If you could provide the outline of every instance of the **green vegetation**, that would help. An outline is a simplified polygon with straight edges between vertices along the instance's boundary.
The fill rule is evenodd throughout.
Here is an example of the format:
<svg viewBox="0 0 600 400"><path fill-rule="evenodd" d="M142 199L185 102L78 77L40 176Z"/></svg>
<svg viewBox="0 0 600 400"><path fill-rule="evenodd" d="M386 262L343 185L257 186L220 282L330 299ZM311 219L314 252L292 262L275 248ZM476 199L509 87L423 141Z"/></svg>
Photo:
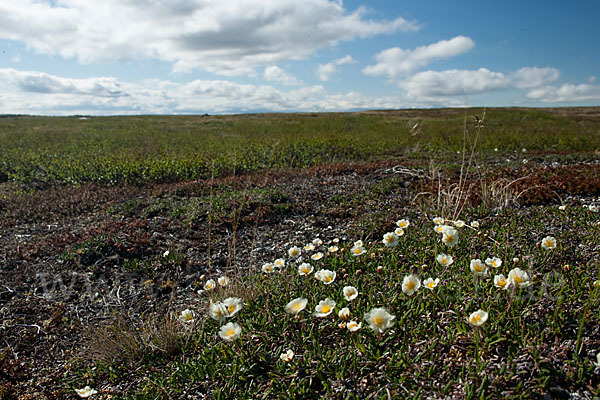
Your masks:
<svg viewBox="0 0 600 400"><path fill-rule="evenodd" d="M412 110L385 113L329 114L290 114L215 116L152 116L76 118L34 117L0 117L0 179L39 184L80 184L84 182L98 182L111 184L126 183L169 182L238 174L275 168L299 168L326 163L377 159L401 156L421 158L437 154L451 154L462 149L464 126L474 131L475 115L483 116L483 109L418 111ZM496 147L502 152L516 151L526 146L527 150L592 152L600 147L600 119L561 115L542 110L490 109L486 111L485 135L480 139L479 149L483 154L492 153Z"/></svg>
<svg viewBox="0 0 600 400"><path fill-rule="evenodd" d="M165 327L164 320L138 322L149 332L146 341L137 338L135 356L114 348L100 368L79 386L107 378L116 383L124 378L113 371L126 371L129 362L137 365L137 373L145 377L130 393L130 398L151 399L201 392L212 398L368 398L410 397L519 398L539 397L555 386L576 391L586 388L598 394L596 355L599 350L588 337L600 321L600 293L598 260L588 258L600 233L596 213L582 207L560 210L553 205L518 211L508 210L495 216L478 219L480 228L461 227L457 245L448 248L434 231L431 218L416 212L406 216L411 222L397 246L386 247L379 241L365 243L366 253L354 257L351 252L352 241L338 244L339 251L328 250L334 238L323 237L325 242L309 252L298 242L305 260L315 267L311 274L299 275L298 261L284 252L285 266L267 274L258 269L188 300L194 319L187 322L178 319L184 308L171 311L168 330L159 335L155 324ZM208 317L208 303L218 303L230 297L243 299L241 311L221 322ZM494 286L494 274L508 276L510 270L518 267L528 272L531 285L521 288L513 286L506 290ZM372 330L364 314L376 307L385 307L395 318L393 326L381 333ZM411 295L402 289L403 279L411 273L420 278L440 278L439 284L431 290L423 285ZM502 266L488 268L487 275L478 277L469 269L470 259L501 258ZM231 320L241 327L240 337L227 342L218 335L220 327ZM331 315L321 318L314 315L317 304L328 297L337 303ZM306 308L295 316L285 312L287 303L300 296L309 300ZM470 326L468 316L481 308L490 315L481 327ZM314 278L320 268L338 272L329 285ZM555 235L557 248L545 249L539 244L545 235ZM343 287L355 286L360 294L351 301L344 298ZM119 334L132 339L137 329L119 324ZM435 260L440 253L452 255L454 263L443 266ZM349 319L363 325L356 333L346 329ZM336 313L348 306L351 315L344 321ZM292 349L294 358L284 362L279 356ZM313 261L310 256L321 250L326 256ZM150 345L157 342L171 343L169 349ZM560 363L553 358L563 351ZM218 275L205 277L217 282ZM471 214L469 221L482 216Z"/></svg>

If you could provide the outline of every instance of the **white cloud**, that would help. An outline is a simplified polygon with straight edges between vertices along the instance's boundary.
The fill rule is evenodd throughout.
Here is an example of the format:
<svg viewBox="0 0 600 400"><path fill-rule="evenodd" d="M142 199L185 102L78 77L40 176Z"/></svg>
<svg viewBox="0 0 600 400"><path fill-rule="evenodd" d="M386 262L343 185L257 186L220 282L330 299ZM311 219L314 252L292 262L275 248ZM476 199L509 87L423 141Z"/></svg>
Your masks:
<svg viewBox="0 0 600 400"><path fill-rule="evenodd" d="M458 36L448 40L444 40L425 46L418 47L413 50L406 50L396 47L385 50L375 55L377 64L368 66L363 69L363 73L372 76L383 76L398 84L400 88L404 89L408 98L431 103L448 102L450 97L477 94L493 91L515 89L535 89L559 79L560 73L557 69L549 67L524 67L516 71L508 73L496 72L483 67L476 70L455 69L440 71L428 70L416 73L413 72L436 60L450 58L468 51L473 48L475 44L470 38L463 36ZM531 91L531 96L544 96L537 92Z"/></svg>
<svg viewBox="0 0 600 400"><path fill-rule="evenodd" d="M333 74L337 72L337 66L344 65L342 64L356 63L352 56L348 55L347 56L335 60L329 63L325 64L320 64L317 66L316 73L318 79L322 81L328 81Z"/></svg>
<svg viewBox="0 0 600 400"><path fill-rule="evenodd" d="M469 70L426 71L415 74L400 84L407 92L410 97L420 97L449 96L480 93L505 87L506 77L501 73L491 71L485 68L481 68L475 71Z"/></svg>
<svg viewBox="0 0 600 400"><path fill-rule="evenodd" d="M557 79L559 75L559 71L553 68L525 67L507 75L482 68L475 70L464 70L426 71L415 74L400 82L399 86L407 91L407 95L411 98L428 98L438 96L454 96L476 94L498 90L531 88L540 86Z"/></svg>
<svg viewBox="0 0 600 400"><path fill-rule="evenodd" d="M468 51L474 46L474 42L470 38L463 36L458 36L448 40L443 40L427 46L422 46L418 47L413 50L404 50L398 47L391 48L383 51L375 55L377 64L365 67L363 71L366 75L373 76L386 76L391 79L407 75L421 67L426 65L437 59L444 59L453 57Z"/></svg>
<svg viewBox="0 0 600 400"><path fill-rule="evenodd" d="M254 111L342 111L373 108L381 109L406 107L410 104L394 96L370 98L354 92L332 94L327 92L323 86L317 85L284 91L268 85L242 84L226 80L196 80L185 83L154 79L136 83L123 82L111 77L97 77L82 79L67 78L34 71L22 71L8 68L0 69L0 86L4 89L0 94L0 114L44 114L61 115L88 114L92 115L113 114L231 113Z"/></svg>
<svg viewBox="0 0 600 400"><path fill-rule="evenodd" d="M398 86L406 91L407 98L431 103L448 102L450 97L477 94L493 91L515 89L535 89L559 79L560 73L557 69L549 67L524 67L508 74L492 71L486 68L480 68L476 70L455 69L440 71L428 70L416 73L413 72L435 60L450 58L468 51L476 44L469 38L464 36L458 36L448 40L444 40L425 46L418 47L413 50L404 50L398 47L387 49L375 55L377 64L368 66L363 69L363 73L372 76L383 76L398 84Z"/></svg>
<svg viewBox="0 0 600 400"><path fill-rule="evenodd" d="M186 72L197 69L228 75L254 74L254 68L274 65L283 61L305 59L321 48L331 46L343 41L402 31L412 31L420 29L415 22L399 18L389 21L368 20L366 9L361 7L354 11L344 10L342 2L326 0L186 0L147 1L125 0L104 0L100 1L78 0L36 0L4 1L0 2L0 38L22 41L31 49L42 54L58 54L66 58L74 57L81 63L109 62L153 58L173 63L173 70Z"/></svg>
<svg viewBox="0 0 600 400"><path fill-rule="evenodd" d="M0 107L0 113L35 114L54 114L59 115L80 113L93 114L120 113L170 113L168 100L165 91L152 85L145 87L134 84L119 81L113 77L97 77L82 79L66 78L35 71L24 71L7 68L0 68L0 86L5 89Z"/></svg>
<svg viewBox="0 0 600 400"><path fill-rule="evenodd" d="M545 102L600 101L600 85L587 83L580 85L549 86L549 81L558 76L558 71L550 68L525 67L517 71L505 74L484 69L472 70L425 71L414 75L399 83L400 88L405 90L385 96L366 96L356 92L330 93L322 85L302 86L284 90L271 85L244 84L230 80L196 80L182 83L173 81L154 79L132 83L112 77L93 77L82 79L69 78L36 71L26 71L9 68L0 68L0 114L48 114L61 115L84 114L120 114L227 113L271 111L293 112L298 111L345 111L357 109L388 109L392 108L462 106L466 105L461 95L474 94L500 90L517 89L524 86L523 77L528 75L531 82L542 83L538 87L526 88L529 99Z"/></svg>
<svg viewBox="0 0 600 400"><path fill-rule="evenodd" d="M301 85L303 82L290 75L280 68L276 66L270 66L265 68L263 75L265 80L279 83L290 86L295 85Z"/></svg>
<svg viewBox="0 0 600 400"><path fill-rule="evenodd" d="M509 85L521 89L526 89L538 87L552 81L556 81L559 77L560 73L557 69L548 67L543 68L533 67L524 67L512 73L508 76Z"/></svg>
<svg viewBox="0 0 600 400"><path fill-rule="evenodd" d="M600 86L592 83L586 83L577 85L571 84L564 84L558 87L554 86L546 86L529 91L526 95L527 98L544 102L551 103L585 102L592 101L596 102L600 101Z"/></svg>
<svg viewBox="0 0 600 400"><path fill-rule="evenodd" d="M6 69L0 69L0 80L6 82L7 87L12 86L25 93L57 94L88 95L98 97L117 97L125 95L120 83L114 78L101 77L97 78L85 79L60 78L46 73L34 71L21 71L8 68Z"/></svg>

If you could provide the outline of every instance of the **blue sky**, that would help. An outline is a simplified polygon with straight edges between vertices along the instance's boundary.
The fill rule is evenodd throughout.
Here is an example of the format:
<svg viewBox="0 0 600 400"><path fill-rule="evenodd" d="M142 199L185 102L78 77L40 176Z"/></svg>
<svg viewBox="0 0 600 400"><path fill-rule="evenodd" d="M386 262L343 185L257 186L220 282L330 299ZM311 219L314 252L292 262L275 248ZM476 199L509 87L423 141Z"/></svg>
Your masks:
<svg viewBox="0 0 600 400"><path fill-rule="evenodd" d="M0 113L71 115L230 113L265 111L281 112L476 106L600 106L600 55L599 2L587 0L559 1L422 0L418 1L384 0L102 0L0 0Z"/></svg>

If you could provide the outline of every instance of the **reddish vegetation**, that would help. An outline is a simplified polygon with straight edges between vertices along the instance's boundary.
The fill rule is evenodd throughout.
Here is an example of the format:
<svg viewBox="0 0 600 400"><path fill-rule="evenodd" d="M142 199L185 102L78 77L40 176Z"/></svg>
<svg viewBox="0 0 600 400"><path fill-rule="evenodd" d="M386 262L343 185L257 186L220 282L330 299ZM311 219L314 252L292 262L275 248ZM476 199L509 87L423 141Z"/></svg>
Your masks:
<svg viewBox="0 0 600 400"><path fill-rule="evenodd" d="M519 169L499 168L488 172L484 179L489 184L495 181L505 182L503 186L508 186L513 193L515 201L520 205L527 205L560 203L568 196L595 196L600 195L600 164L581 164L579 165L532 166ZM477 203L477 193L473 193L473 200Z"/></svg>

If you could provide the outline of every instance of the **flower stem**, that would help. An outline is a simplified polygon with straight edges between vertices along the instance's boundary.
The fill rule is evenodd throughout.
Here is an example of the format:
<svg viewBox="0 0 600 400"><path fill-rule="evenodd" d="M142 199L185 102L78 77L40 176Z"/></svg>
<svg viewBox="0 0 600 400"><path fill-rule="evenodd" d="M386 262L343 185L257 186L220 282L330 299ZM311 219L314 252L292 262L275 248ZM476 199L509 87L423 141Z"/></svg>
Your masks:
<svg viewBox="0 0 600 400"><path fill-rule="evenodd" d="M480 328L476 327L475 328L474 340L475 342L475 357L477 369L479 369L480 363L479 345L480 339Z"/></svg>

